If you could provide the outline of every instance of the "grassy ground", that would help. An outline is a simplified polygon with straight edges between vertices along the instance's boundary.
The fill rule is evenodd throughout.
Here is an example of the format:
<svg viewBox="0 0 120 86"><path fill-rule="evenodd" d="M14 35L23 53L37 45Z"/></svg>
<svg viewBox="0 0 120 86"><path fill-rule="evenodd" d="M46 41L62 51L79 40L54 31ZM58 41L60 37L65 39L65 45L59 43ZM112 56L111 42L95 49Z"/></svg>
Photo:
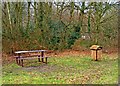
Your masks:
<svg viewBox="0 0 120 86"><path fill-rule="evenodd" d="M37 62L37 60L31 62L27 60L25 63L25 67L21 67L17 65L16 64L16 63L7 64L3 66L3 84L41 84L117 84L118 82L118 62L117 57L114 56L112 57L105 55L104 55L101 61L92 61L90 57L86 56L71 56L55 57L57 58L52 57L48 59L49 63L47 64Z"/></svg>

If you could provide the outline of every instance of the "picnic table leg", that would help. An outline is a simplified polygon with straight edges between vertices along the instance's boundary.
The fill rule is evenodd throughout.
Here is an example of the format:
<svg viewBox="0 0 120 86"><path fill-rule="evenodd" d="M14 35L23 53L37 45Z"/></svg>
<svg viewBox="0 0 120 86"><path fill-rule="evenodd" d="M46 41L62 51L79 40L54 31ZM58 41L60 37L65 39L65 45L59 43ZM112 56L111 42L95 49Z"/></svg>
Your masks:
<svg viewBox="0 0 120 86"><path fill-rule="evenodd" d="M18 65L18 58L16 56L16 62Z"/></svg>
<svg viewBox="0 0 120 86"><path fill-rule="evenodd" d="M22 64L21 63L20 58L18 58L18 65Z"/></svg>
<svg viewBox="0 0 120 86"><path fill-rule="evenodd" d="M21 65L23 68L23 59L21 59Z"/></svg>
<svg viewBox="0 0 120 86"><path fill-rule="evenodd" d="M20 63L20 55L22 54L18 54L18 59L17 57L18 61L18 65L20 65L21 61Z"/></svg>
<svg viewBox="0 0 120 86"><path fill-rule="evenodd" d="M42 62L44 62L44 57L43 59L44 55L44 52L43 51L41 52Z"/></svg>
<svg viewBox="0 0 120 86"><path fill-rule="evenodd" d="M40 62L40 54L38 57L38 61Z"/></svg>
<svg viewBox="0 0 120 86"><path fill-rule="evenodd" d="M47 64L47 58L49 57L44 58L46 59L45 63Z"/></svg>
<svg viewBox="0 0 120 86"><path fill-rule="evenodd" d="M16 62L19 66L20 64L20 57L16 57Z"/></svg>
<svg viewBox="0 0 120 86"><path fill-rule="evenodd" d="M43 57L41 58L43 63L44 63L44 58Z"/></svg>

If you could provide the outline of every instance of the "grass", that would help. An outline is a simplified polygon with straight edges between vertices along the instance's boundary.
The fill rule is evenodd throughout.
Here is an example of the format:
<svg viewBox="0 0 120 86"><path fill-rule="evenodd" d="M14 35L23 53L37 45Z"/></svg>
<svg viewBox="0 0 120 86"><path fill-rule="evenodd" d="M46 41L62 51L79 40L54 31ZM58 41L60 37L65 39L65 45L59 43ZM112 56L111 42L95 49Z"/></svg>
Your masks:
<svg viewBox="0 0 120 86"><path fill-rule="evenodd" d="M5 84L117 84L118 82L118 62L117 58L113 58L105 55L104 56L101 61L92 61L90 57L84 56L70 56L58 57L54 58L54 57L48 59L49 63L47 64L42 63L38 63L37 61L32 62L26 61L25 67L21 67L19 66L15 63L7 64L3 66L3 74L2 83Z"/></svg>

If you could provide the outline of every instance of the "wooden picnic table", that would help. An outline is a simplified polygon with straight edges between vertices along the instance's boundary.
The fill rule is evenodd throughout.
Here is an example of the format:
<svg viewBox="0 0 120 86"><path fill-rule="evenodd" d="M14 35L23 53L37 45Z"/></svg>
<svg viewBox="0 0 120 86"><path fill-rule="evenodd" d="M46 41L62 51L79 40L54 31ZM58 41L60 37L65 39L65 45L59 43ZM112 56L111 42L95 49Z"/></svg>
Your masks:
<svg viewBox="0 0 120 86"><path fill-rule="evenodd" d="M33 50L29 51L17 51L14 53L18 56L13 56L16 58L16 62L17 64L22 66L23 68L23 60L32 59L38 58L38 61L41 62L48 64L47 63L47 58L49 58L45 56L45 52L48 50ZM40 60L41 57L42 60ZM44 60L45 58L45 62Z"/></svg>

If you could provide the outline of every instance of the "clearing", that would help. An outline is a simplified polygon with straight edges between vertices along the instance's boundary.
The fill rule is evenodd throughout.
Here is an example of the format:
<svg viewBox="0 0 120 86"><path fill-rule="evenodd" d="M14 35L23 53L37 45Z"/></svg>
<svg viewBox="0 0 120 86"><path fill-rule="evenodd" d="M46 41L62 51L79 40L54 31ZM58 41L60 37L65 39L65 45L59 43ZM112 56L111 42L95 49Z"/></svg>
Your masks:
<svg viewBox="0 0 120 86"><path fill-rule="evenodd" d="M3 76L2 80L3 84L117 84L118 82L118 58L117 54L103 54L103 59L102 57L101 61L92 61L89 51L88 53L77 53L77 50L75 54L75 52L72 52L71 54L67 52L56 54L55 55L51 54L51 58L48 58L48 64L40 63L37 60L37 59L33 61L33 60L28 61L28 59L25 63L25 67L21 67L16 64L15 62L11 62L3 65Z"/></svg>

